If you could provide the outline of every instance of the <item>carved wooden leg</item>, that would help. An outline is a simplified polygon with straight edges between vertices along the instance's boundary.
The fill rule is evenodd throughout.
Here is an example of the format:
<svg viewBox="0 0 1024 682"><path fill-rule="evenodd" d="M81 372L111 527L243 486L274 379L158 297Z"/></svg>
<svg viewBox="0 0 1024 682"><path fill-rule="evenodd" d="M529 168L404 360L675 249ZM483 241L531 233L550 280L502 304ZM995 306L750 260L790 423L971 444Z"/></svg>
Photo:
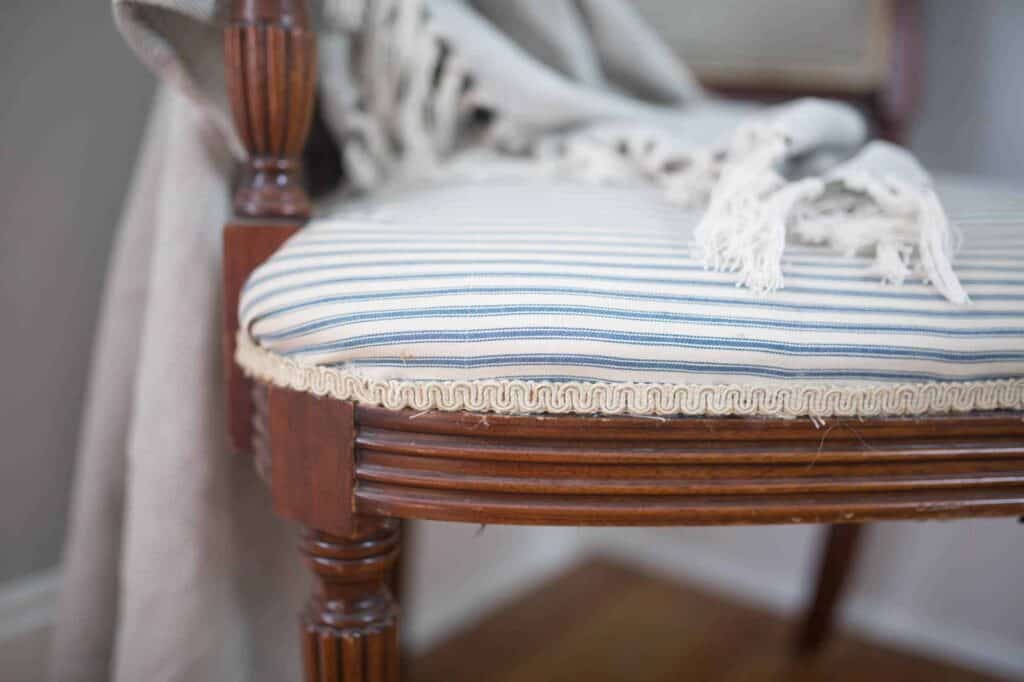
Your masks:
<svg viewBox="0 0 1024 682"><path fill-rule="evenodd" d="M813 597L804 616L796 644L798 652L802 654L812 654L818 651L831 632L834 618L834 612L853 566L863 527L855 524L838 524L829 526L818 568L817 580Z"/></svg>
<svg viewBox="0 0 1024 682"><path fill-rule="evenodd" d="M308 530L301 546L307 562L318 580L302 622L302 645L307 682L399 682L399 652L397 640L398 609L389 587L392 569L399 552L399 526L397 520L378 517L362 517L355 521L355 530L345 538Z"/></svg>

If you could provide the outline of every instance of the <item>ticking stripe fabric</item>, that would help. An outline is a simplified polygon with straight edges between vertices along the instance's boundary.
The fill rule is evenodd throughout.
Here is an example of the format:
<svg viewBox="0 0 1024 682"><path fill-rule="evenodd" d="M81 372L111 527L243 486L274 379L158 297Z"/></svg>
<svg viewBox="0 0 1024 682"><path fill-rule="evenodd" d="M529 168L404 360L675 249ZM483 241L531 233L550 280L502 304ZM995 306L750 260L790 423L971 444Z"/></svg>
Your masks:
<svg viewBox="0 0 1024 682"><path fill-rule="evenodd" d="M950 303L923 281L888 287L869 271L871 259L810 247L786 249L784 290L760 295L734 285L729 275L704 270L689 237L701 215L667 203L657 190L646 187L601 187L567 181L535 181L509 174L503 179L463 180L387 190L314 221L250 276L239 307L243 328L240 361L248 370L275 382L392 407L540 412L807 414L880 414L1024 407L1024 195L962 180L940 182L939 193L965 239L954 266L972 300L965 307Z"/></svg>

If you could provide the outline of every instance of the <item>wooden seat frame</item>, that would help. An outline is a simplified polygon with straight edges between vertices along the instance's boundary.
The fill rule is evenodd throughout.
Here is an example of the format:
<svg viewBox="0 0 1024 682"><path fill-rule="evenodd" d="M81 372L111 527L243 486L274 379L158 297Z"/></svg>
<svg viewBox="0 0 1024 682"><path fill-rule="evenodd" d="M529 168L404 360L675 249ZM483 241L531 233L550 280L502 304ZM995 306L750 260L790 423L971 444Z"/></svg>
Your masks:
<svg viewBox="0 0 1024 682"><path fill-rule="evenodd" d="M249 152L235 196L235 219L224 228L224 331L231 434L235 449L265 457L276 512L308 528L301 550L318 584L301 622L306 680L324 682L398 679L397 608L390 582L400 545L400 518L496 524L639 525L709 525L795 523L858 523L887 519L943 519L1024 514L1024 413L997 413L899 418L829 419L822 425L805 419L563 416L508 416L489 414L395 411L324 398L273 386L254 386L233 361L239 292L248 275L304 224L311 205L302 187L300 157L312 116L315 76L315 41L305 0L234 0L225 34L228 86L238 132ZM827 593L841 577L831 576L821 586Z"/></svg>

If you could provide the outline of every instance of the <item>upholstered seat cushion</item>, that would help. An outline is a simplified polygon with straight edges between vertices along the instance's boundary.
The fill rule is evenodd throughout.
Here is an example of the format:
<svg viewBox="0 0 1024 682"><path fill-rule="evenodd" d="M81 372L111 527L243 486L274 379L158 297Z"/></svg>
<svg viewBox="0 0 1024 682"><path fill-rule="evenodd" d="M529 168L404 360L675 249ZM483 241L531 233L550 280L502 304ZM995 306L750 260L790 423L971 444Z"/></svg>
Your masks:
<svg viewBox="0 0 1024 682"><path fill-rule="evenodd" d="M667 203L655 189L511 179L447 182L380 193L313 221L249 278L241 303L242 332L239 359L247 371L284 385L396 407L542 412L809 414L892 414L1022 407L1024 392L1024 197L1009 190L987 188L968 181L941 181L940 193L965 239L954 266L973 302L954 306L920 279L891 287L866 270L871 259L809 247L787 250L784 289L763 296L735 286L729 274L706 271L694 254L689 235L700 215Z"/></svg>

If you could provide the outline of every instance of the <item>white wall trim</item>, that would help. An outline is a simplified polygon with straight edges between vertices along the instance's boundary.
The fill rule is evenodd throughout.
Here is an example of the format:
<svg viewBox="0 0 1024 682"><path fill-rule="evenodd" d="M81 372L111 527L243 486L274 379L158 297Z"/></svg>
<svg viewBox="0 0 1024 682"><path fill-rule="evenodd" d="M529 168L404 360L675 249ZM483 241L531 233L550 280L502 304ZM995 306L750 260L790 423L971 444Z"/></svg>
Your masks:
<svg viewBox="0 0 1024 682"><path fill-rule="evenodd" d="M502 562L485 576L466 585L456 594L434 600L423 594L407 633L412 649L422 651L474 617L480 616L503 601L563 571L588 553L605 555L666 577L692 581L707 589L725 593L780 613L791 613L800 607L804 593L803 576L794 574L768 574L701 548L696 543L656 542L640 530L603 532L595 528L582 534L571 529L539 528L527 555L514 562ZM1018 642L994 639L974 632L877 604L872 600L852 595L843 605L842 622L864 637L1008 677L1024 677L1024 662ZM54 623L60 579L60 567L0 583L0 644Z"/></svg>
<svg viewBox="0 0 1024 682"><path fill-rule="evenodd" d="M654 542L642 532L620 532L589 534L583 542L584 548L590 552L609 556L667 577L693 581L706 589L728 594L780 613L791 613L800 608L804 595L803 574L767 574L733 560L718 556L695 543L673 542ZM842 605L841 622L866 639L919 652L924 655L1001 676L1015 678L1024 676L1024 662L1019 643L994 638L930 619L919 618L903 609L898 610L852 594Z"/></svg>
<svg viewBox="0 0 1024 682"><path fill-rule="evenodd" d="M456 592L421 592L415 596L413 606L403 624L403 640L411 653L421 653L494 609L556 576L578 561L580 556L578 537L572 528L543 527L532 530L529 542L524 544L523 551L515 560L496 561L477 577L462 584Z"/></svg>
<svg viewBox="0 0 1024 682"><path fill-rule="evenodd" d="M55 620L60 579L60 568L48 570L0 583L0 642L6 641L52 624Z"/></svg>
<svg viewBox="0 0 1024 682"><path fill-rule="evenodd" d="M640 529L613 532L588 533L583 542L586 551L614 558L668 578L698 583L702 588L727 594L775 612L786 613L798 608L803 597L800 576L786 576L782 578L755 571L737 561L716 555L690 543L675 541L654 541Z"/></svg>
<svg viewBox="0 0 1024 682"><path fill-rule="evenodd" d="M844 606L840 621L867 639L910 650L914 650L938 659L1013 679L1024 677L1024 657L1020 644L1007 640L998 640L987 634L983 637L969 629L956 627L934 619L923 619L901 610L890 609L866 599L851 598Z"/></svg>

